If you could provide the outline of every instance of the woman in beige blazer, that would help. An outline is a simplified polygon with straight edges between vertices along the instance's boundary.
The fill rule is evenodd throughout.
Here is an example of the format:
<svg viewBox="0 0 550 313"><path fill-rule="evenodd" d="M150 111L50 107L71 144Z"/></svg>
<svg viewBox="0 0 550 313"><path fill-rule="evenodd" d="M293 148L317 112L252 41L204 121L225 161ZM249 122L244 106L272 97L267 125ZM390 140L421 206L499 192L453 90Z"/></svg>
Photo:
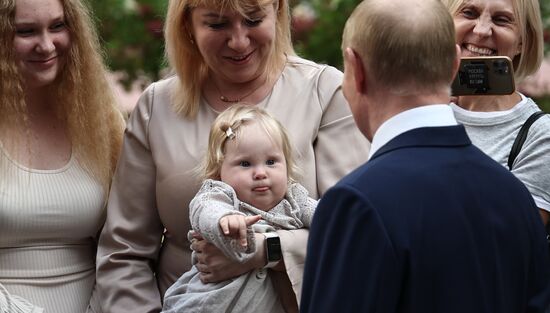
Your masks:
<svg viewBox="0 0 550 313"><path fill-rule="evenodd" d="M144 92L130 117L108 205L107 220L100 237L98 256L97 288L95 296L104 312L160 312L163 292L183 273L191 268L191 250L186 235L190 228L188 206L202 182L193 174L206 150L210 125L219 113L238 101L258 106L268 111L287 128L298 155L297 164L304 171L300 183L305 186L312 197L318 198L340 178L367 159L369 144L357 129L341 91L342 73L332 67L311 62L295 56L290 39L289 7L287 0L170 0L165 29L167 54L175 75L151 85ZM212 245L201 240L193 245L199 261L202 280L206 282L222 281L267 264L266 256L260 252L249 262L242 264L232 262ZM286 281L292 285L295 297L290 300L299 299L308 230L279 231ZM258 234L258 251L264 251L264 238Z"/></svg>

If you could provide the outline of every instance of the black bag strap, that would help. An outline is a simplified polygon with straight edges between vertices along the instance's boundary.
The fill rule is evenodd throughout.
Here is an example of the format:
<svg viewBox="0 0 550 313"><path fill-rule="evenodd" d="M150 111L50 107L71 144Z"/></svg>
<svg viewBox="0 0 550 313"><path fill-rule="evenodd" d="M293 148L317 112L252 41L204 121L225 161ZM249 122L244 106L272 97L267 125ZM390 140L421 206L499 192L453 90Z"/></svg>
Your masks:
<svg viewBox="0 0 550 313"><path fill-rule="evenodd" d="M508 162L508 166L511 171L512 169L512 165L515 159L519 153L527 137L528 132L530 127L535 121L547 112L539 111L534 113L530 116L522 126L513 144L509 155Z"/></svg>

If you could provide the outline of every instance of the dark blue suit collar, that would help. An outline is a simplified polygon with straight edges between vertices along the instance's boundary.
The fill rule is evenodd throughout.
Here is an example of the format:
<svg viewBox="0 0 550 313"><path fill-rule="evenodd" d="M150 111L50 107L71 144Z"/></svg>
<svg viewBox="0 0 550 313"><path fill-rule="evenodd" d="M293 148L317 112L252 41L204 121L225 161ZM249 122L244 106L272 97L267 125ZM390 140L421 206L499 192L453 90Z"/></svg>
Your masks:
<svg viewBox="0 0 550 313"><path fill-rule="evenodd" d="M370 159L371 160L381 155L394 150L407 147L449 146L464 146L471 145L471 142L462 125L457 125L455 126L433 127L425 127L413 129L397 136L380 148Z"/></svg>

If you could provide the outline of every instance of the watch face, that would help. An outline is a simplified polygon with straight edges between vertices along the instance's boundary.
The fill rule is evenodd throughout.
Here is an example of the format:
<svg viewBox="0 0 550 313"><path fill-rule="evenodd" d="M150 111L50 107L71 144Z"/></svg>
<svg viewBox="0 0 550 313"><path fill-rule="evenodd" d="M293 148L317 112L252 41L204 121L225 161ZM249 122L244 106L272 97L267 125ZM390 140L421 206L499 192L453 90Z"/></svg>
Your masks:
<svg viewBox="0 0 550 313"><path fill-rule="evenodd" d="M280 241L279 237L274 237L272 238L266 238L267 250L267 261L270 262L275 261L279 261L282 257L281 252Z"/></svg>

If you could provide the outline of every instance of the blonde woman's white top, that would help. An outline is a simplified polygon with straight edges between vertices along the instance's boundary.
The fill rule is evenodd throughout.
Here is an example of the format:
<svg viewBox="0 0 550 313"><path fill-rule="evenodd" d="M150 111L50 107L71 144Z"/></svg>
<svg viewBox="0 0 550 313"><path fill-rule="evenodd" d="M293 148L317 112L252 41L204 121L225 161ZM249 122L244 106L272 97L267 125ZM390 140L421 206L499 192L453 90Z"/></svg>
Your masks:
<svg viewBox="0 0 550 313"><path fill-rule="evenodd" d="M38 170L26 168L15 161L0 147L0 167L2 175L0 179L0 283L5 291L3 294L6 301L27 301L38 307L43 308L45 313L76 313L85 312L88 306L95 279L95 266L96 236L100 229L104 216L105 195L101 185L88 174L78 163L74 157L62 168L54 170Z"/></svg>

